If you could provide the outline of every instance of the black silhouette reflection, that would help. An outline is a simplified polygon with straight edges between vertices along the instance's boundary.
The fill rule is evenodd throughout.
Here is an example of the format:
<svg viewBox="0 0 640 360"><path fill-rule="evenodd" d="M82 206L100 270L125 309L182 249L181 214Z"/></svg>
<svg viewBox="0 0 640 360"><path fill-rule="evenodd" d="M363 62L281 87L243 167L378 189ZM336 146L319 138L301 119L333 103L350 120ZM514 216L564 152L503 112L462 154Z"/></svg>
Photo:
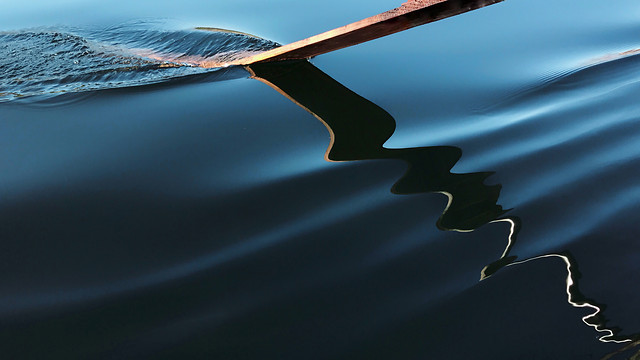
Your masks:
<svg viewBox="0 0 640 360"><path fill-rule="evenodd" d="M391 115L375 104L356 94L321 71L307 61L294 61L251 65L247 67L254 78L266 83L312 114L325 124L331 135L331 142L325 156L328 161L343 161L381 159L398 159L408 163L408 168L404 176L393 185L391 191L396 194L410 194L432 192L444 193L449 199L447 206L437 223L438 227L443 230L470 231L506 213L497 202L501 188L500 185L486 185L482 182L493 173L488 172L459 174L450 173L451 169L461 156L461 151L458 147L440 146L400 149L390 149L383 146L395 131L395 121Z"/></svg>
<svg viewBox="0 0 640 360"><path fill-rule="evenodd" d="M622 336L620 328L607 326L608 319L603 314L604 305L583 295L579 288L579 274L577 262L569 252L545 254L522 260L511 254L521 226L521 220L514 216L503 216L507 211L497 204L502 185L485 185L484 181L492 172L456 174L450 171L463 153L460 148L449 146L439 146L399 149L384 148L384 144L395 131L395 121L391 115L377 105L358 95L327 75L307 61L287 61L251 65L246 67L254 78L267 84L312 114L326 126L331 135L331 141L324 157L329 161L346 161L380 159L398 159L408 163L408 169L401 179L394 184L390 191L396 194L410 194L432 192L443 193L450 199L436 225L442 230L471 231L489 222L509 222L510 228L506 247L500 258L482 269L480 280L486 279L504 267L522 264L530 261L551 258L561 259L565 263L567 272L566 289L569 303L575 307L588 308L594 311L582 319L584 323L599 332L601 342L630 343L621 352L640 344L640 333Z"/></svg>

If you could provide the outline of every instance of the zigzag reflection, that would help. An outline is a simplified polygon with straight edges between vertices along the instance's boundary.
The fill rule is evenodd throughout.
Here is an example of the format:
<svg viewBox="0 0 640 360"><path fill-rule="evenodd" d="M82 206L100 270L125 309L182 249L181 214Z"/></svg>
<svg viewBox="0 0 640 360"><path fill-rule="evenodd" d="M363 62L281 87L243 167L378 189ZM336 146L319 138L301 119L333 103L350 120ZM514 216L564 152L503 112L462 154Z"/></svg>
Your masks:
<svg viewBox="0 0 640 360"><path fill-rule="evenodd" d="M541 259L550 258L560 258L565 264L567 272L566 283L566 290L569 304L577 308L588 308L594 311L581 319L585 324L595 329L598 332L605 334L598 338L603 342L624 343L634 341L640 336L637 334L629 336L619 335L620 329L606 326L607 320L603 313L603 305L587 298L583 295L578 286L579 271L577 262L570 252L556 253L551 253L537 256L522 260L514 261L518 257L509 255L512 248L516 241L521 225L521 221L516 217L510 217L499 219L492 222L508 222L510 225L510 231L507 246L500 259L486 266L481 272L481 280L485 280L503 267L518 265Z"/></svg>
<svg viewBox="0 0 640 360"><path fill-rule="evenodd" d="M601 334L599 341L613 343L632 343L623 350L640 343L640 334L621 335L621 329L606 326L607 320L603 313L604 306L584 296L578 286L578 264L569 252L545 254L517 261L517 256L510 255L522 225L518 217L502 217L506 212L497 202L501 185L485 185L484 181L492 172L457 174L449 172L462 155L458 147L441 146L401 149L390 149L383 146L395 130L395 120L385 110L356 94L315 67L307 61L294 61L250 65L246 67L254 78L267 84L313 115L326 126L331 136L331 142L324 157L329 161L346 161L380 159L398 159L408 163L408 169L402 178L393 185L391 192L398 194L412 194L429 192L446 194L448 202L437 224L439 229L468 232L488 223L507 222L510 226L506 247L500 258L482 269L480 280L485 280L504 267L524 264L536 260L559 258L564 262L567 271L566 290L569 304L575 307L592 309L592 313L583 317L583 322Z"/></svg>
<svg viewBox="0 0 640 360"><path fill-rule="evenodd" d="M615 334L619 331L606 327L606 321L602 313L602 306L594 302L587 300L580 291L577 285L577 279L575 269L577 265L574 259L567 254L547 254L512 263L510 266L528 262L539 259L557 257L563 260L566 266L567 273L566 286L566 292L568 296L568 302L573 306L579 308L589 308L595 311L593 313L582 317L582 321L587 325L594 328L597 331L606 334L598 338L601 342L607 342L622 343L632 341L632 339L624 336L619 336Z"/></svg>
<svg viewBox="0 0 640 360"><path fill-rule="evenodd" d="M497 202L501 188L500 185L484 185L484 181L492 172L456 174L449 172L462 155L460 148L449 146L439 146L399 149L390 149L383 146L393 133L396 125L393 117L383 109L353 92L324 73L307 61L294 61L250 65L246 67L254 78L267 84L312 114L326 126L332 138L324 158L329 161L344 161L386 159L402 160L408 164L408 169L401 179L392 186L391 190L393 194L441 193L447 196L449 201L436 225L441 229L465 232L470 231L506 213Z"/></svg>

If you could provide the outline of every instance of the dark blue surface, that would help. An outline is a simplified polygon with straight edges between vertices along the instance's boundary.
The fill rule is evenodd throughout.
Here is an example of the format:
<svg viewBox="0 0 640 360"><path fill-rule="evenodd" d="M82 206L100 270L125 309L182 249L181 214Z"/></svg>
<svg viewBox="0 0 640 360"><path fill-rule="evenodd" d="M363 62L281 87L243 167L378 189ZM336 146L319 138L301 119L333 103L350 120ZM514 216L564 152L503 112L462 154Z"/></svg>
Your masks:
<svg viewBox="0 0 640 360"><path fill-rule="evenodd" d="M580 320L595 311L569 302L602 305L602 325L624 338L637 340L640 269L638 231L640 148L640 117L639 4L633 0L594 1L507 1L497 5L315 58L313 64L340 84L386 110L395 120L395 131L384 147L394 149L449 146L462 151L451 173L495 172L484 183L503 186L496 204L512 211L502 216L520 221L516 242L502 261L510 230L507 222L487 223L470 232L442 231L436 225L447 205L447 197L438 193L394 194L389 190L405 174L407 160L367 156L368 161L328 162L323 158L331 139L323 123L273 89L234 68L181 81L161 81L153 85L0 103L0 351L10 359L597 359L630 345L598 341L604 335ZM2 31L49 27L83 29L118 25L131 20L168 18L181 29L203 26L230 28L286 43L398 6L393 2L286 1L138 2L34 1L3 5L0 21ZM567 294L567 267L558 254L571 260L580 294ZM493 262L496 273L480 282L481 271ZM611 359L628 359L639 350L631 347ZM444 160L433 154L422 165Z"/></svg>

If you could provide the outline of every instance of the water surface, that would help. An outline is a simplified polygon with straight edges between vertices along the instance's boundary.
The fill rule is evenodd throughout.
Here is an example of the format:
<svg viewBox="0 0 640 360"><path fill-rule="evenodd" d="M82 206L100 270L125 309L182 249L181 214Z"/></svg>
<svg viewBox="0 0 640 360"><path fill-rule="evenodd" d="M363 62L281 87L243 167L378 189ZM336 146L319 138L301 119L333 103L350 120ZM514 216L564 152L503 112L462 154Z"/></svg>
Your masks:
<svg viewBox="0 0 640 360"><path fill-rule="evenodd" d="M267 4L250 1L204 3L138 2L79 2L10 4L0 15L0 52L16 51L2 60L0 119L0 222L1 250L0 347L11 358L109 359L113 358L280 359L629 359L637 353L640 318L636 315L639 299L638 178L639 5L634 1L510 1L303 62L257 67L204 69L192 60L286 43L398 6L382 0L363 5L329 1L304 3L282 0ZM255 34L269 41L241 34L195 30L204 26ZM56 62L39 63L52 52Z"/></svg>

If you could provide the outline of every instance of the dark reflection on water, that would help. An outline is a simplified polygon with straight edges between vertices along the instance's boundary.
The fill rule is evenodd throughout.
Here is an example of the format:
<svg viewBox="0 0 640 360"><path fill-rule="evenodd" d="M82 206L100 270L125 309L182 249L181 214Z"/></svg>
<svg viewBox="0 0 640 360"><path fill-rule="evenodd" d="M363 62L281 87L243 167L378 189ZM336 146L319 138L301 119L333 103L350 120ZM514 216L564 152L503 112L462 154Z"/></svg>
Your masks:
<svg viewBox="0 0 640 360"><path fill-rule="evenodd" d="M307 61L298 61L250 65L248 69L255 78L268 84L310 112L326 125L331 135L331 143L326 153L326 159L333 161L372 160L373 159L393 159L402 160L408 163L408 169L402 178L393 185L391 191L396 194L411 194L431 192L438 192L447 195L449 201L437 224L439 228L446 230L470 231L492 220L505 213L501 206L496 204L500 191L500 185L486 185L482 182L492 173L478 173L454 174L450 171L460 157L462 152L458 147L441 146L401 149L390 149L382 146L393 134L395 127L395 121L391 115L375 104L363 98L334 80Z"/></svg>
<svg viewBox="0 0 640 360"><path fill-rule="evenodd" d="M254 78L267 84L312 114L326 126L331 135L331 143L325 156L328 161L346 161L380 159L396 159L408 162L408 169L404 176L392 186L392 192L396 194L412 194L428 192L446 193L449 201L436 225L442 230L471 231L490 222L507 222L510 227L505 250L499 259L488 265L480 272L481 280L487 279L502 268L550 258L560 259L566 266L566 290L569 304L575 307L588 309L592 312L582 318L583 322L601 334L599 340L603 342L630 343L622 349L603 358L608 359L618 353L627 351L640 343L640 333L626 334L620 328L608 325L609 320L604 313L606 306L584 295L579 288L580 274L577 261L569 251L545 254L521 260L511 253L522 225L521 219L515 216L502 217L507 211L497 204L501 186L483 184L491 172L456 174L449 172L462 155L461 149L449 146L439 146L403 149L390 149L383 146L395 131L395 121L391 115L375 104L363 98L336 81L307 61L295 61L252 65L247 67Z"/></svg>

